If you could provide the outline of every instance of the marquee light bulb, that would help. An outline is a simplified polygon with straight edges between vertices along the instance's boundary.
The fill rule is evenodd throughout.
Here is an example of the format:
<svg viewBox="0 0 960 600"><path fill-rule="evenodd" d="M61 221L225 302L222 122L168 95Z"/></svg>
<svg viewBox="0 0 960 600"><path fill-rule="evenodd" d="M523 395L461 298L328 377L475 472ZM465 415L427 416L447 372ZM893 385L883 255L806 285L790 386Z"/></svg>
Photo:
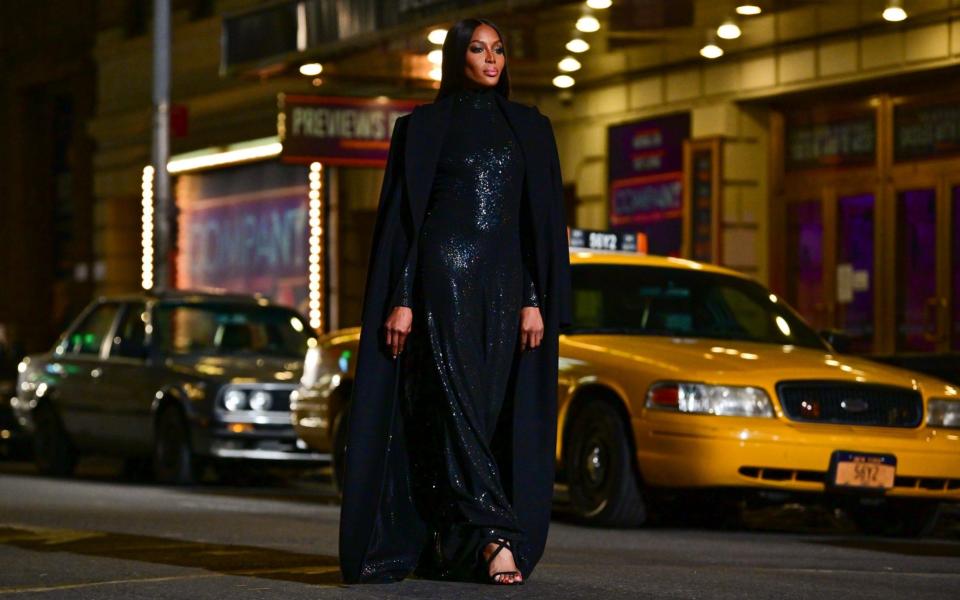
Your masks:
<svg viewBox="0 0 960 600"><path fill-rule="evenodd" d="M709 43L700 49L700 54L704 57L710 59L715 59L721 57L724 53L723 49L713 43Z"/></svg>
<svg viewBox="0 0 960 600"><path fill-rule="evenodd" d="M609 8L612 4L612 0L586 0L586 4L589 8L594 9L604 9Z"/></svg>
<svg viewBox="0 0 960 600"><path fill-rule="evenodd" d="M573 72L579 70L582 66L580 62L575 58L571 56L567 56L558 62L558 67L560 71L567 72Z"/></svg>
<svg viewBox="0 0 960 600"><path fill-rule="evenodd" d="M739 15L750 16L759 14L763 11L760 6L755 4L745 3L737 6L736 11Z"/></svg>
<svg viewBox="0 0 960 600"><path fill-rule="evenodd" d="M428 41L436 45L442 45L444 42L447 34L447 30L442 28L438 28L430 31L428 35Z"/></svg>
<svg viewBox="0 0 960 600"><path fill-rule="evenodd" d="M576 53L581 53L585 52L589 50L590 46L586 41L581 38L575 38L566 43L565 48L571 52Z"/></svg>
<svg viewBox="0 0 960 600"><path fill-rule="evenodd" d="M902 2L899 0L890 0L887 5L882 14L882 18L890 22L899 22L904 20L907 18L907 14L902 7Z"/></svg>
<svg viewBox="0 0 960 600"><path fill-rule="evenodd" d="M427 56L429 62L435 65L442 65L442 50L436 49L429 52Z"/></svg>
<svg viewBox="0 0 960 600"><path fill-rule="evenodd" d="M598 31L600 28L600 23L596 18L590 15L586 15L579 18L576 23L576 29L582 32L590 33Z"/></svg>
<svg viewBox="0 0 960 600"><path fill-rule="evenodd" d="M575 84L575 80L571 76L567 75L559 75L554 77L552 81L553 85L559 88L563 89L571 87Z"/></svg>
<svg viewBox="0 0 960 600"><path fill-rule="evenodd" d="M717 30L717 36L723 39L730 40L739 38L742 32L738 25L731 20L726 20Z"/></svg>

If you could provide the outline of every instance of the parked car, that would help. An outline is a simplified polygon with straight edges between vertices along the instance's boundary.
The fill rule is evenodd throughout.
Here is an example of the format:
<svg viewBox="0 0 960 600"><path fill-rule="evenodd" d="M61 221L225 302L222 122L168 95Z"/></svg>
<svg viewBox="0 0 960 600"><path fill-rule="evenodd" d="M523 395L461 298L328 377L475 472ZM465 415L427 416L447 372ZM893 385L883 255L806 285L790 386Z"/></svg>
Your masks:
<svg viewBox="0 0 960 600"><path fill-rule="evenodd" d="M26 357L20 366L15 407L22 423L33 433L36 465L43 474L67 475L73 472L78 455L93 453L122 457L132 462L148 460L158 481L179 484L194 482L206 463L222 466L230 461L262 461L295 465L313 465L330 459L328 454L307 449L298 439L290 423L289 397L301 375L304 354L316 340L305 319L294 310L272 304L260 297L182 292L98 299L85 309L48 353Z"/></svg>
<svg viewBox="0 0 960 600"><path fill-rule="evenodd" d="M931 377L836 352L787 305L759 283L731 270L685 260L622 252L571 248L574 324L561 333L559 355L557 476L559 489L566 487L571 507L584 522L607 525L638 525L647 520L650 508L668 510L666 500L679 491L723 491L780 502L788 499L825 501L845 509L865 531L917 534L930 530L936 520L940 502L960 500L960 398L957 387ZM322 336L307 357L302 383L294 395L293 415L298 434L313 448L334 454L334 471L340 474L345 416L348 410L360 328L348 328Z"/></svg>
<svg viewBox="0 0 960 600"><path fill-rule="evenodd" d="M16 382L15 378L6 379L0 375L0 458L11 458L18 459L29 455L30 438L20 424L15 416L12 404L15 398L14 393Z"/></svg>

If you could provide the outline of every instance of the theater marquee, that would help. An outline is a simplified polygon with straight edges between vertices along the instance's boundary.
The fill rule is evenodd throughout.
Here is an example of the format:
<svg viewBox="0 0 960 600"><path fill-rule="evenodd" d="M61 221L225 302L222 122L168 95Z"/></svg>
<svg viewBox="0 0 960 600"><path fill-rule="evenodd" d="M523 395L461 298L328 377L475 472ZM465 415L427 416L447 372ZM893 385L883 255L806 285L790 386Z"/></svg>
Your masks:
<svg viewBox="0 0 960 600"><path fill-rule="evenodd" d="M420 101L379 98L334 97L286 94L279 94L278 134L283 147L281 157L284 162L307 163L319 162L337 166L383 166L386 162L392 130L396 119L411 111Z"/></svg>

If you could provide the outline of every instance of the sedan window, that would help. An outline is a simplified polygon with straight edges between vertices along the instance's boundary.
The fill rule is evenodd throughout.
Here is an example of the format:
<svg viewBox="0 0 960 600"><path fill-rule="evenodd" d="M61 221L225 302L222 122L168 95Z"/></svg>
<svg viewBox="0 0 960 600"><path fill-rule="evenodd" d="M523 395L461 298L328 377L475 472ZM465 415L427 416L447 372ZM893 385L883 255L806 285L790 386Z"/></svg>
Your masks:
<svg viewBox="0 0 960 600"><path fill-rule="evenodd" d="M145 357L145 336L146 310L144 304L132 304L128 306L111 344L109 356L141 359Z"/></svg>
<svg viewBox="0 0 960 600"><path fill-rule="evenodd" d="M277 307L273 307L205 303L160 305L155 312L154 334L158 339L158 346L166 354L248 355L267 355L302 358L306 353L310 334L304 320L293 310Z"/></svg>
<svg viewBox="0 0 960 600"><path fill-rule="evenodd" d="M114 303L107 303L98 306L71 332L67 340L66 352L71 354L90 355L100 355L103 339L108 335L118 311L118 305Z"/></svg>

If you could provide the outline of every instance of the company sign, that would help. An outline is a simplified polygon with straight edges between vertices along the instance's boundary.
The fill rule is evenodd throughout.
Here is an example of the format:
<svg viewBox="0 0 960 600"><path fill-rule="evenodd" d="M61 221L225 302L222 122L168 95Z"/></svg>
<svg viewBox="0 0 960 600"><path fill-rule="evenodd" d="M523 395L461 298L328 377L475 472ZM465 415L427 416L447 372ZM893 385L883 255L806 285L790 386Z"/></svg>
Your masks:
<svg viewBox="0 0 960 600"><path fill-rule="evenodd" d="M177 251L176 284L179 289L219 290L246 293L260 293L279 303L307 312L308 256L308 202L307 171L304 167L269 161L222 170L183 175L177 181Z"/></svg>
<svg viewBox="0 0 960 600"><path fill-rule="evenodd" d="M637 231L646 235L649 242L649 250L651 254L680 255L682 241L683 192L683 143L690 133L690 118L688 112L614 126L608 129L608 148L610 204L609 220L612 229Z"/></svg>

